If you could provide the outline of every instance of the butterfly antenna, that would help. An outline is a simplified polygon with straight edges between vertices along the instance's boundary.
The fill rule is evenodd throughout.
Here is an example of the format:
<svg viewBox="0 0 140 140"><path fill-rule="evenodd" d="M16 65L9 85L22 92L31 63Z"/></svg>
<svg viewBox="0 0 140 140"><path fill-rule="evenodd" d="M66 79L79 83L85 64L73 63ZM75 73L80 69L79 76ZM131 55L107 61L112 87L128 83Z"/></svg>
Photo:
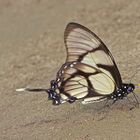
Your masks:
<svg viewBox="0 0 140 140"><path fill-rule="evenodd" d="M20 88L15 90L18 92L26 91L33 92L42 92L43 91L48 92L48 89L38 88L34 89L30 88Z"/></svg>
<svg viewBox="0 0 140 140"><path fill-rule="evenodd" d="M130 100L128 96L126 96L127 99L130 104L132 104L131 98Z"/></svg>

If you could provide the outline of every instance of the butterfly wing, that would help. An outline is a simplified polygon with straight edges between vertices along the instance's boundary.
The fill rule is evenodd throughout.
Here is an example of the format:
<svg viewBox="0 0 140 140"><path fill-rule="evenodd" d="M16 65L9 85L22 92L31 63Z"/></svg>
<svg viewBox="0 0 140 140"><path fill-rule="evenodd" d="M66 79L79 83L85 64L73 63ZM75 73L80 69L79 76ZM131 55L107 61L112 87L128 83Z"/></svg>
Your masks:
<svg viewBox="0 0 140 140"><path fill-rule="evenodd" d="M64 36L64 39L67 50L67 59L65 65L63 66L62 67L58 73L58 77L60 77L63 79L61 83L61 92L63 92L62 97L66 99L66 98L70 96L75 97L78 99L81 98L91 98L94 100L99 99L97 100L105 98L103 97L112 93L118 88L121 86L122 82L120 74L113 57L110 52L102 41L95 34L85 27L79 24L75 23L69 23L66 28ZM86 99L89 100L91 99Z"/></svg>

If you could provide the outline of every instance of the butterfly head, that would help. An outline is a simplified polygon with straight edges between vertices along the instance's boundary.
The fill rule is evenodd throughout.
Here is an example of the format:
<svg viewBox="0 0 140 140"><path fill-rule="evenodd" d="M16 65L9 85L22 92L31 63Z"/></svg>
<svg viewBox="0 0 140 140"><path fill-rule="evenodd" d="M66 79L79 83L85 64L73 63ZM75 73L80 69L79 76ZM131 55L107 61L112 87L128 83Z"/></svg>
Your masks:
<svg viewBox="0 0 140 140"><path fill-rule="evenodd" d="M53 101L53 105L59 105L61 103L60 96L56 91L57 88L58 90L58 85L56 81L52 80L50 84L51 88L47 90L48 94L49 94L48 99Z"/></svg>

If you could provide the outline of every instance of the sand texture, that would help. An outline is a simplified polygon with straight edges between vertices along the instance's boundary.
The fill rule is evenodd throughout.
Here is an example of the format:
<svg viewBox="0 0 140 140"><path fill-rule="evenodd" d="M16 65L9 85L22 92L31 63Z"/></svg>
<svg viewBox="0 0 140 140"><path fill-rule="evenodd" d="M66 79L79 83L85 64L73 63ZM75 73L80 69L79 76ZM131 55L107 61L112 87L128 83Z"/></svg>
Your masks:
<svg viewBox="0 0 140 140"><path fill-rule="evenodd" d="M22 93L15 92L15 89L27 86L49 88L50 84L50 80L54 79L57 72L61 65L65 62L66 56L66 50L64 44L63 37L65 26L70 22L77 22L89 28L97 34L104 42L112 53L115 59L121 73L123 81L129 83L132 75L137 71L140 71L136 68L140 65L140 0L58 0L0 0L0 140L140 140L140 108L136 107L130 110L134 103L127 100L123 100L112 106L103 110L97 109L95 104L83 105L79 102L72 104L65 104L58 106L53 106L51 101L48 101L48 94L22 92ZM131 82L140 83L140 73L138 73ZM136 88L135 92L140 98L140 90ZM129 99L134 99L133 97Z"/></svg>

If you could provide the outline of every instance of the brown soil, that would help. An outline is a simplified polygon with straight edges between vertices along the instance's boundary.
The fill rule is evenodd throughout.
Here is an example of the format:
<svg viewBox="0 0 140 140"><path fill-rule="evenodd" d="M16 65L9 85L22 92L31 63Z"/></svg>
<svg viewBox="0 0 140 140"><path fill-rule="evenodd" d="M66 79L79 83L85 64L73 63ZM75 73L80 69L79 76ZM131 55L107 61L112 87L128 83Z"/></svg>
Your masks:
<svg viewBox="0 0 140 140"><path fill-rule="evenodd" d="M130 111L130 103L123 100L122 106L116 107L112 107L106 110L101 111L94 109L95 105L92 104L84 106L79 102L72 104L65 104L58 106L53 106L50 101L47 100L47 94L31 93L17 93L14 89L26 86L35 87L49 87L49 81L55 78L55 75L59 68L65 61L66 53L63 41L63 35L64 29L67 23L72 21L80 23L88 27L102 38L102 39L111 51L117 63L122 75L122 77L125 82L129 82L131 77L136 71L140 58L140 0L107 0L36 0L0 0L0 82L0 139L3 140L140 140L140 108L135 108ZM134 84L139 82L139 73L133 80ZM136 90L137 95L139 96L140 91Z"/></svg>

